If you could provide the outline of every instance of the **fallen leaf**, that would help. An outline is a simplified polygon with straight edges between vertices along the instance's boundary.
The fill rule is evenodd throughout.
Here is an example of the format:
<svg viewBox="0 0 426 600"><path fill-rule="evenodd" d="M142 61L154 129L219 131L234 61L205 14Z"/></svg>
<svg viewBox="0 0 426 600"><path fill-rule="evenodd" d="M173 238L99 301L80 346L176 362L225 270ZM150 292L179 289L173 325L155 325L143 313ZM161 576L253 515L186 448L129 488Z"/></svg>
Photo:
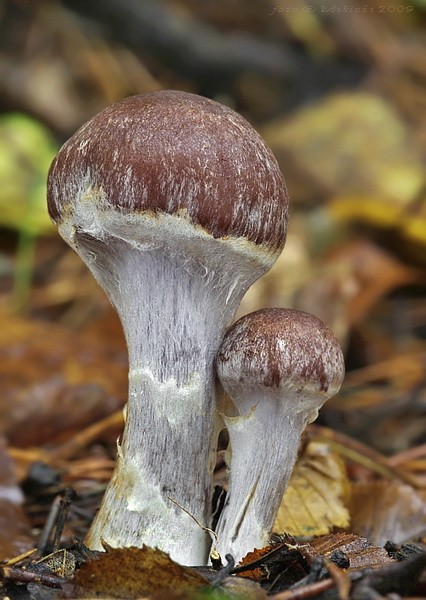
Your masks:
<svg viewBox="0 0 426 600"><path fill-rule="evenodd" d="M410 596L414 594L419 597L425 597L420 588L418 595L416 589L418 581L423 579L421 574L425 572L426 564L426 553L422 552L412 557L373 571L365 576L353 586L351 597L355 600L360 600L366 598L398 598Z"/></svg>
<svg viewBox="0 0 426 600"><path fill-rule="evenodd" d="M419 152L405 125L389 103L377 96L362 91L333 94L295 112L290 118L271 123L263 131L264 136L279 160L286 165L286 177L294 200L309 198L318 198L318 194L357 197L357 212L364 205L367 209L373 198L384 204L378 217L392 216L393 222L398 227L399 212L415 200L424 183L424 171Z"/></svg>
<svg viewBox="0 0 426 600"><path fill-rule="evenodd" d="M237 573L238 577L243 578L249 578L254 581L263 583L274 582L277 577L280 576L281 583L289 587L307 575L308 569L307 564L299 551L299 547L296 541L289 535L280 536L280 540L262 548L248 553L240 562L238 566Z"/></svg>
<svg viewBox="0 0 426 600"><path fill-rule="evenodd" d="M46 195L46 173L57 149L50 131L39 122L25 114L17 113L10 113L0 116L0 179L2 183L0 190L0 225L14 228L35 234L46 233L53 228L47 212L45 199Z"/></svg>
<svg viewBox="0 0 426 600"><path fill-rule="evenodd" d="M349 525L349 513L346 505L350 494L350 485L347 477L344 463L340 457L332 451L329 445L323 443L311 442L307 446L303 455L296 466L282 501L273 530L278 533L285 533L296 536L304 536L321 535L329 532L335 527L344 528Z"/></svg>
<svg viewBox="0 0 426 600"><path fill-rule="evenodd" d="M65 549L60 549L34 562L36 565L40 565L48 569L57 575L61 577L71 578L74 575L76 566L76 559L73 553L68 551Z"/></svg>
<svg viewBox="0 0 426 600"><path fill-rule="evenodd" d="M425 274L422 270L413 268L408 266L377 245L366 239L360 238L340 246L327 256L327 261L322 263L317 272L316 276L312 277L299 292L298 308L311 312L329 322L322 314L318 314L318 304L326 317L331 301L331 290L339 290L345 305L344 318L346 325L349 329L363 321L380 299L396 288L411 284L422 284L425 280Z"/></svg>
<svg viewBox="0 0 426 600"><path fill-rule="evenodd" d="M76 597L85 598L91 597L132 599L141 597L152 598L167 597L171 600L183 597L182 593L198 590L203 587L207 586L207 580L190 568L182 566L172 561L168 555L162 551L145 546L141 548L109 548L97 558L85 563L76 572L72 582L72 589L67 591Z"/></svg>
<svg viewBox="0 0 426 600"><path fill-rule="evenodd" d="M414 352L408 347L406 352L397 347L393 350L399 352L386 360L371 363L359 369L348 373L338 396L330 399L325 408L328 420L336 430L342 430L351 437L384 453L392 452L396 453L416 444L424 435L426 420L422 403L416 401L417 396L424 386L424 378L426 362L426 353L420 345Z"/></svg>
<svg viewBox="0 0 426 600"><path fill-rule="evenodd" d="M351 516L351 529L354 533L367 537L373 544L382 545L389 541L399 544L426 534L426 492L418 491L399 481L382 481L358 482L353 485L349 508Z"/></svg>
<svg viewBox="0 0 426 600"><path fill-rule="evenodd" d="M265 557L266 562L266 556L270 553L274 546L266 546L259 549L255 549L251 552L247 553L242 559L238 565L246 567L252 563L256 563ZM239 578L249 578L253 580L258 582L263 581L267 579L267 573L263 567L264 566L257 566L249 570L239 573Z"/></svg>
<svg viewBox="0 0 426 600"><path fill-rule="evenodd" d="M111 413L123 404L127 391L127 361L126 356L91 336L71 332L62 327L45 322L38 322L4 313L0 333L0 379L2 390L0 398L0 430L17 446L40 445L58 439L66 432L75 431Z"/></svg>
<svg viewBox="0 0 426 600"><path fill-rule="evenodd" d="M31 527L23 509L23 494L18 486L13 473L13 465L7 453L5 438L0 438L0 561L7 560L23 553L30 549L34 546L34 540L31 536Z"/></svg>
<svg viewBox="0 0 426 600"><path fill-rule="evenodd" d="M370 543L367 539L351 533L339 533L322 536L314 539L307 546L307 552L312 558L320 555L329 558L337 551L342 552L347 558L349 562L349 566L347 570L358 570L364 568L379 568L385 565L396 562L388 554L384 548L380 548ZM303 551L303 546L300 550Z"/></svg>

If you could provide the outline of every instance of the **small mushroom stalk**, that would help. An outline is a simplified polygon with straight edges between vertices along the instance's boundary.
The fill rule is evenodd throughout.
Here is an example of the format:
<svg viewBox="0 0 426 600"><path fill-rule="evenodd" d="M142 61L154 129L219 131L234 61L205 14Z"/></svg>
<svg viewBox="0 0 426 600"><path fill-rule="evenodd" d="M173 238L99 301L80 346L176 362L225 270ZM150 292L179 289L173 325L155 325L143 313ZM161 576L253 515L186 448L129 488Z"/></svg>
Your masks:
<svg viewBox="0 0 426 600"><path fill-rule="evenodd" d="M235 323L226 333L216 361L219 379L228 397L223 397L221 411L230 439L230 448L227 461L230 466L230 475L227 499L216 530L219 541L218 550L221 555L229 553L238 561L255 548L262 548L268 542L284 492L296 461L302 433L308 423L314 420L322 404L339 390L344 374L343 356L337 340L328 328L314 316L299 311L282 309L265 309L245 316Z"/></svg>
<svg viewBox="0 0 426 600"><path fill-rule="evenodd" d="M228 108L192 94L166 91L129 98L109 107L80 129L62 149L52 165L49 177L49 211L62 236L84 260L116 308L121 319L129 350L129 392L124 433L118 449L117 466L86 541L91 548L102 549L102 540L113 546L156 546L169 553L174 560L184 564L206 564L211 540L190 515L208 527L210 520L213 469L217 442L214 360L223 334L247 288L274 263L285 242L288 200L284 180L270 151L246 121Z"/></svg>

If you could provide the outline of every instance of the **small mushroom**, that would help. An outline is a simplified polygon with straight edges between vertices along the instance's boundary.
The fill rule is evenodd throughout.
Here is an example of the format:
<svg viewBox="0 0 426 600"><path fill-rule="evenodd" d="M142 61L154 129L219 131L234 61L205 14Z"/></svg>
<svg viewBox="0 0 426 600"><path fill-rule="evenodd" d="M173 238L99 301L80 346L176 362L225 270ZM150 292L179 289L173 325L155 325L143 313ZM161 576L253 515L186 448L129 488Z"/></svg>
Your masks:
<svg viewBox="0 0 426 600"><path fill-rule="evenodd" d="M286 487L296 461L302 433L308 423L313 421L324 402L338 392L344 376L344 362L341 348L333 333L317 318L304 312L287 309L263 309L242 317L226 332L216 362L218 377L227 395L222 401L221 412L230 437L230 449L227 461L230 466L230 478L227 498L216 530L219 541L218 550L221 555L231 554L238 561L249 552L267 544Z"/></svg>
<svg viewBox="0 0 426 600"><path fill-rule="evenodd" d="M118 450L117 466L86 541L92 549L102 549L102 540L113 546L156 546L169 553L174 560L184 564L206 564L211 540L191 516L208 527L211 514L212 477L217 441L214 361L222 336L247 288L272 266L284 246L287 223L288 198L283 177L272 154L256 131L237 113L213 101L195 95L176 91L161 91L128 98L113 105L91 119L62 148L51 166L48 181L48 208L62 236L82 258L110 298L121 319L129 351L129 393L124 434Z"/></svg>

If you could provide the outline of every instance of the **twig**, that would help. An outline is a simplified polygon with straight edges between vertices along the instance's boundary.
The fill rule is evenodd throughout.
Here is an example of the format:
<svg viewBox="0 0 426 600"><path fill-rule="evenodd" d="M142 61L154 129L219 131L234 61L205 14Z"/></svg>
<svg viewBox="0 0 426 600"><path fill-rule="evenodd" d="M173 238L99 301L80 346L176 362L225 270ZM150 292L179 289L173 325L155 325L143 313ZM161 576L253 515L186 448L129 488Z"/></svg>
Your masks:
<svg viewBox="0 0 426 600"><path fill-rule="evenodd" d="M333 561L326 559L324 564L336 586L340 600L349 600L349 596L352 584L348 573L339 568Z"/></svg>
<svg viewBox="0 0 426 600"><path fill-rule="evenodd" d="M33 555L37 552L37 548L33 548L20 555L8 560L5 566L13 566L25 560Z"/></svg>
<svg viewBox="0 0 426 600"><path fill-rule="evenodd" d="M398 374L400 376L410 374L414 380L422 379L424 374L424 367L426 363L426 353L421 351L400 356L397 356L381 362L366 366L360 369L353 371L346 376L345 383L345 389L362 385Z"/></svg>
<svg viewBox="0 0 426 600"><path fill-rule="evenodd" d="M233 570L235 566L235 560L231 554L226 554L225 557L227 564L218 570L216 576L211 583L211 587L216 587L220 586L227 577L232 574Z"/></svg>
<svg viewBox="0 0 426 600"><path fill-rule="evenodd" d="M51 505L49 513L45 523L38 540L37 548L38 552L42 555L45 553L48 542L55 523L57 519L60 508L61 499L59 495L54 498L54 499Z"/></svg>
<svg viewBox="0 0 426 600"><path fill-rule="evenodd" d="M311 425L309 429L310 437L318 440L325 441L332 444L342 456L364 466L377 473L385 477L392 479L399 479L417 489L421 489L424 487L421 481L400 467L389 464L388 458L362 443L342 433L317 425Z"/></svg>
<svg viewBox="0 0 426 600"><path fill-rule="evenodd" d="M60 542L63 532L71 503L76 498L76 494L73 489L68 487L65 490L60 500L60 503L57 521L53 541L53 550L54 552L58 550L60 546Z"/></svg>
<svg viewBox="0 0 426 600"><path fill-rule="evenodd" d="M100 436L110 429L122 427L123 423L123 415L121 409L108 416L96 423L89 426L55 449L52 455L56 460L61 459L69 459L86 447Z"/></svg>
<svg viewBox="0 0 426 600"><path fill-rule="evenodd" d="M67 582L67 579L55 575L51 575L46 573L34 572L6 565L1 568L2 572L4 578L17 582L24 583L37 583L54 588L60 588L63 583Z"/></svg>
<svg viewBox="0 0 426 600"><path fill-rule="evenodd" d="M418 446L408 449L392 456L387 459L390 466L397 466L404 463L412 461L416 459L426 457L426 443Z"/></svg>
<svg viewBox="0 0 426 600"><path fill-rule="evenodd" d="M319 594L334 588L337 585L333 579L327 579L321 581L283 592L270 596L271 599L278 600L305 600L313 597Z"/></svg>

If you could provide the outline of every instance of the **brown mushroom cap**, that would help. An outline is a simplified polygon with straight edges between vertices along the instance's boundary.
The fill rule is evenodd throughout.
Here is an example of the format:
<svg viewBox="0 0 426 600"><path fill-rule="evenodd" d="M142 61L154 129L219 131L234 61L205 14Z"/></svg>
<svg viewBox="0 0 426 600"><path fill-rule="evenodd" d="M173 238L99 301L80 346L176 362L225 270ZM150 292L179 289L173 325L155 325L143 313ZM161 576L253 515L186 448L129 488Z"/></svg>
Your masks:
<svg viewBox="0 0 426 600"><path fill-rule="evenodd" d="M62 148L52 164L48 180L48 209L53 220L59 223L65 218L73 204L89 197L91 202L102 202L102 207L109 206L123 213L148 212L154 215L160 213L177 214L200 226L215 238L242 236L254 243L276 250L284 246L287 224L288 196L284 180L274 157L259 135L244 118L221 104L196 95L178 91L160 91L127 98L105 109L80 128ZM88 189L97 192L88 195Z"/></svg>
<svg viewBox="0 0 426 600"><path fill-rule="evenodd" d="M255 387L264 386L270 388L291 387L300 390L318 391L325 398L331 397L338 391L344 376L344 359L339 343L329 328L315 316L301 311L277 308L279 309L263 309L244 316L240 319L227 331L217 357L217 369L219 377L226 391L232 396L232 387Z"/></svg>

